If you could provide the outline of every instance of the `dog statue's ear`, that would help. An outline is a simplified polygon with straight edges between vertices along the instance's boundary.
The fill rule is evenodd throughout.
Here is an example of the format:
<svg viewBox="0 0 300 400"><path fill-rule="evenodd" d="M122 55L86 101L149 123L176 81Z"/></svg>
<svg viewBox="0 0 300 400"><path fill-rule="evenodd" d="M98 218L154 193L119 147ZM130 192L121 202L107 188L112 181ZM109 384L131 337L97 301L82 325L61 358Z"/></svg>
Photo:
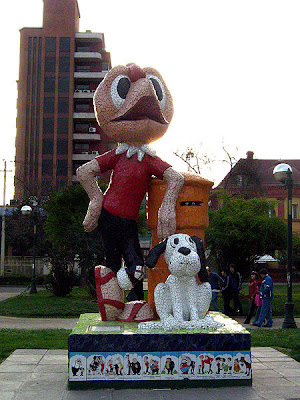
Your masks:
<svg viewBox="0 0 300 400"><path fill-rule="evenodd" d="M164 240L151 249L147 257L146 256L145 265L149 268L154 268L157 263L159 258L164 252L166 248L167 240L166 238L165 240Z"/></svg>
<svg viewBox="0 0 300 400"><path fill-rule="evenodd" d="M203 242L200 238L196 236L191 236L192 240L194 241L196 245L197 253L200 259L201 267L200 272L199 270L198 276L201 282L208 282L209 280L208 271L207 273L206 266L206 260Z"/></svg>

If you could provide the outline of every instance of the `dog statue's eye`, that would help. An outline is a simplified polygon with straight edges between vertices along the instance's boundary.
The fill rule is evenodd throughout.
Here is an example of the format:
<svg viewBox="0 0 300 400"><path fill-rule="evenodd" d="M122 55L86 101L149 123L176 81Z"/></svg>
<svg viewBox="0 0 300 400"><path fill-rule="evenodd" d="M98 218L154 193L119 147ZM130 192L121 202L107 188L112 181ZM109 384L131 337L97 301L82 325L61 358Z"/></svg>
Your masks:
<svg viewBox="0 0 300 400"><path fill-rule="evenodd" d="M194 243L194 242L189 236L189 241L190 243Z"/></svg>
<svg viewBox="0 0 300 400"><path fill-rule="evenodd" d="M176 246L179 242L179 238L177 237L175 237L174 240L173 240L169 242L171 247L173 248L177 247Z"/></svg>

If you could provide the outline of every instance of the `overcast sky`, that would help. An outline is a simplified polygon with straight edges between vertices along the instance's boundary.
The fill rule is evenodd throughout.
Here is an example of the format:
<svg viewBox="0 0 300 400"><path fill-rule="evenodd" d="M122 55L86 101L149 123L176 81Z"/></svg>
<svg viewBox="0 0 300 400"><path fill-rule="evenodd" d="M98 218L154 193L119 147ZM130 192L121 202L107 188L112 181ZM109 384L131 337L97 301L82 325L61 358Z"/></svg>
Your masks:
<svg viewBox="0 0 300 400"><path fill-rule="evenodd" d="M245 157L247 150L253 150L255 158L299 158L300 104L300 1L253 0L249 1L237 0L201 0L178 2L171 0L154 0L147 2L136 0L113 0L109 1L93 0L78 0L81 17L80 22L80 31L90 30L104 33L107 51L111 52L112 66L134 62L142 67L152 66L161 72L173 96L175 112L170 128L162 139L154 144L159 155L176 166L180 170L184 170L184 165L177 161L171 153L177 149L183 149L187 146L197 146L218 160L224 158L223 144L235 158ZM19 55L19 30L23 27L41 27L43 0L14 0L6 3L0 28L2 40L2 61L0 65L2 80L2 125L0 155L0 169L3 170L3 159L7 160L8 169L13 170L16 108L16 81L18 77ZM214 162L211 170L203 169L202 176L218 183L228 171L228 165ZM13 172L8 174L7 201L13 197ZM1 172L0 183L0 203L2 203L3 177Z"/></svg>

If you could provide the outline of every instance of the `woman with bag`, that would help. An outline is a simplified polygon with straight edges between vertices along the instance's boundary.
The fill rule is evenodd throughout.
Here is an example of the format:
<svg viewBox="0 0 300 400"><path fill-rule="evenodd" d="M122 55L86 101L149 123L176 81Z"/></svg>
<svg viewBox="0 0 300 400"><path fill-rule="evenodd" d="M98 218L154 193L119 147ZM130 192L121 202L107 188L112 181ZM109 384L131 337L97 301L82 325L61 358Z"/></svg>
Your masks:
<svg viewBox="0 0 300 400"><path fill-rule="evenodd" d="M244 324L249 324L253 315L256 310L257 305L255 304L255 300L256 294L259 290L257 288L258 283L260 283L258 274L256 271L252 271L251 273L251 277L250 282L249 289L250 307L246 318L244 322Z"/></svg>

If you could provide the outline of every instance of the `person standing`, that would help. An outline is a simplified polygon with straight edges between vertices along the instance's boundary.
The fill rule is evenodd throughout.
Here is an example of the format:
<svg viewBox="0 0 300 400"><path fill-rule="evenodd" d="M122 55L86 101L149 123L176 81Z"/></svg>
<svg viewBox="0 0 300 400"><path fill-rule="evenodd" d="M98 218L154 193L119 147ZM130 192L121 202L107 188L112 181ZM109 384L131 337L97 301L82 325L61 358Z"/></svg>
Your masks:
<svg viewBox="0 0 300 400"><path fill-rule="evenodd" d="M239 293L241 288L241 284L242 282L240 273L237 270L236 272L236 268L235 264L230 264L229 268L230 274L229 272L230 285L232 293L233 305L234 315L242 315L243 313L242 306L239 297Z"/></svg>
<svg viewBox="0 0 300 400"><path fill-rule="evenodd" d="M260 297L260 289L261 283L262 282L258 281L257 286L257 290L255 296L255 305L257 309L256 310L256 314L252 325L256 325L257 322L260 316L261 309L262 305L262 299Z"/></svg>
<svg viewBox="0 0 300 400"><path fill-rule="evenodd" d="M210 272L210 268L208 267L206 267L206 269L208 273L209 276L212 293L211 305L212 305L215 311L220 311L220 310L217 303L217 298L220 291L221 290L220 285L223 286L224 282L224 281L218 274L214 272Z"/></svg>
<svg viewBox="0 0 300 400"><path fill-rule="evenodd" d="M273 282L266 269L262 269L260 272L261 280L262 278L262 283L260 287L260 296L262 300L262 305L259 317L257 321L253 325L261 327L265 319L266 321L265 327L272 327L273 323L272 316L272 312L271 308L273 296Z"/></svg>
<svg viewBox="0 0 300 400"><path fill-rule="evenodd" d="M257 291L258 293L257 285L259 281L258 273L256 271L252 271L250 276L249 293L250 305L248 313L246 318L244 322L244 324L249 324L254 313L256 309L255 298Z"/></svg>
<svg viewBox="0 0 300 400"><path fill-rule="evenodd" d="M224 283L221 292L223 297L224 309L224 314L228 316L232 316L234 315L234 311L230 306L230 302L232 297L232 293L230 279L229 274L227 270L222 270L221 273Z"/></svg>

